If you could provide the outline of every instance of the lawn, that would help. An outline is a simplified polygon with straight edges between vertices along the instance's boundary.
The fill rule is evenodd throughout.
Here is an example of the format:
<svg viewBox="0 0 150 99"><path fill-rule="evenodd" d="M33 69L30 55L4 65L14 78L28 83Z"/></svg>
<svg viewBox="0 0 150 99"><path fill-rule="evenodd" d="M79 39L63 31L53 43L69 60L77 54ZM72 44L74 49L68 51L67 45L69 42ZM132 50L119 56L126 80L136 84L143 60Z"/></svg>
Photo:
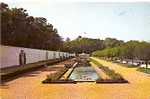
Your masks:
<svg viewBox="0 0 150 99"><path fill-rule="evenodd" d="M150 74L150 68L145 69L147 68L138 68L137 71L138 71Z"/></svg>

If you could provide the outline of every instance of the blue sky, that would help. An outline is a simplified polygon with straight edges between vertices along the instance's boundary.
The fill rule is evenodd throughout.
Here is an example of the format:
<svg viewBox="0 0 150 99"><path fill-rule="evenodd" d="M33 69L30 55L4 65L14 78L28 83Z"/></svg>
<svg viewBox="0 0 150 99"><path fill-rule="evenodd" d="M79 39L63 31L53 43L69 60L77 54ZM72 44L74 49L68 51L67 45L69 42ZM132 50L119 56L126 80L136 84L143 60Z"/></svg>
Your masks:
<svg viewBox="0 0 150 99"><path fill-rule="evenodd" d="M72 39L74 39L79 35L86 37L97 38L103 39L107 37L111 37L127 41L130 40L143 40L150 41L150 3L136 3L138 2L132 3L131 2L125 3L115 3L85 2L50 2L42 0L20 0L13 0L15 1L9 0L4 0L4 2L8 3L10 7L22 7L26 9L29 14L29 15L36 16L41 16L47 18L48 22L53 24L58 30L58 33L64 38L68 37Z"/></svg>

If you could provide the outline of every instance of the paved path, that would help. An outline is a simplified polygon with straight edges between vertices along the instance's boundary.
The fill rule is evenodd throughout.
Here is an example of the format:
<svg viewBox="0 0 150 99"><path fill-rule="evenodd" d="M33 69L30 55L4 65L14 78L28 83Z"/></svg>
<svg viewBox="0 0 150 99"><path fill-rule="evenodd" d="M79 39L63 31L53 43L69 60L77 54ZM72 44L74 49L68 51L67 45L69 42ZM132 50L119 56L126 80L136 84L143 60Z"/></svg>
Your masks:
<svg viewBox="0 0 150 99"><path fill-rule="evenodd" d="M102 84L88 83L68 84L42 84L41 81L45 79L46 75L53 71L40 70L29 73L19 78L12 81L6 83L5 86L1 86L0 91L1 89L1 94L2 98L0 99L150 99L150 77L149 77L143 73L141 73L132 68L126 68L113 63L108 62L101 60L98 61L103 65L108 66L113 69L122 74L130 83L128 84Z"/></svg>

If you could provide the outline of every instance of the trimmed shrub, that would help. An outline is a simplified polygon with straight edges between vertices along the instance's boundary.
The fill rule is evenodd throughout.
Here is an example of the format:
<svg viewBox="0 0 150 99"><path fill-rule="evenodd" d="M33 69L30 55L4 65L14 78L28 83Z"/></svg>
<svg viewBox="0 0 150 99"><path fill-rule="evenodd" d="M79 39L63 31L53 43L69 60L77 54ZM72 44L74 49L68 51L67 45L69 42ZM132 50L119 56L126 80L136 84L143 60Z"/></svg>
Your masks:
<svg viewBox="0 0 150 99"><path fill-rule="evenodd" d="M115 81L121 82L125 82L123 81L127 82L119 73L115 73L115 71L110 69L109 68L104 66L97 61L93 59L90 58L90 60L94 63L99 66L100 69L104 71L107 75L111 77L111 80L108 80L112 82L112 81L117 82ZM99 79L99 81L103 81L103 79ZM107 79L106 81L108 81ZM104 82L105 82L105 81L104 80Z"/></svg>
<svg viewBox="0 0 150 99"><path fill-rule="evenodd" d="M67 72L69 68L62 68L61 70L55 73L48 75L47 74L47 78L43 81L41 82L46 83L54 81L58 81L62 76L63 75Z"/></svg>

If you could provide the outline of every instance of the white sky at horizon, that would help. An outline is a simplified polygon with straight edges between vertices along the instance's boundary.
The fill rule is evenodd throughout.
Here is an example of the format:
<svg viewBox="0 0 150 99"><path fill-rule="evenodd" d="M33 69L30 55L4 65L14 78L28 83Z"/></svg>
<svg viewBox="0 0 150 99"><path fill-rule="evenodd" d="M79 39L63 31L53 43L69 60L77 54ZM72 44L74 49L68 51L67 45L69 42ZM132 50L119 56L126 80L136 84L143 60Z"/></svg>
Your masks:
<svg viewBox="0 0 150 99"><path fill-rule="evenodd" d="M74 39L80 35L84 37L97 38L103 39L107 37L111 37L126 41L131 40L141 40L150 41L150 2L135 2L129 3L131 2L125 3L114 3L108 2L104 3L100 2L50 2L46 0L15 0L4 0L2 1L6 3L11 7L22 7L27 10L27 11L31 16L38 17L43 17L47 18L48 22L52 24L58 29L58 33L64 38L70 37L68 38ZM83 33L86 32L86 34Z"/></svg>

